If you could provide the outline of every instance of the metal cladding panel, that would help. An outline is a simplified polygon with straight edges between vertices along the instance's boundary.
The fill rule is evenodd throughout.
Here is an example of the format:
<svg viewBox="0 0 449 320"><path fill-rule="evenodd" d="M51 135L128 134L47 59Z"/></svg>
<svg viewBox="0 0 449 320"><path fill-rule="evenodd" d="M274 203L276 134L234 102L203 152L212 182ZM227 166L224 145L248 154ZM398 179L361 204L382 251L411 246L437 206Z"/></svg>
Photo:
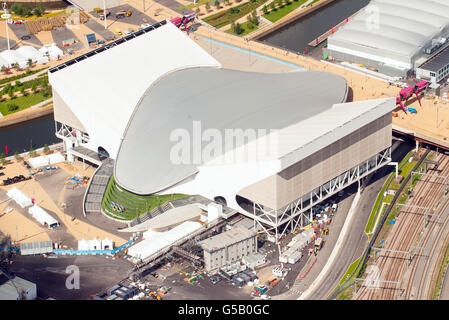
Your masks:
<svg viewBox="0 0 449 320"><path fill-rule="evenodd" d="M392 129L391 126L391 114L386 114L381 117L320 150L279 173L254 184L242 190L239 195L269 208L277 210L296 200L307 193L322 185L346 171L368 159L374 155L391 146Z"/></svg>

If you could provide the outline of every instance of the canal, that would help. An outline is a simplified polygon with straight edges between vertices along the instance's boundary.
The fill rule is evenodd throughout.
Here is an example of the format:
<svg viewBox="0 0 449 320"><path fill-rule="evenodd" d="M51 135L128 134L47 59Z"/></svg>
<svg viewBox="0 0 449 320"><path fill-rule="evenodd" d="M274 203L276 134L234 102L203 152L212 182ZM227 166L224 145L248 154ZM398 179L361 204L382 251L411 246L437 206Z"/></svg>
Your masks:
<svg viewBox="0 0 449 320"><path fill-rule="evenodd" d="M42 147L46 144L50 145L62 141L55 136L55 127L53 114L51 114L43 117L18 124L13 126L2 128L0 130L0 153L6 153L6 147L7 145L9 157L17 151L20 153L29 150L31 145L35 149Z"/></svg>
<svg viewBox="0 0 449 320"><path fill-rule="evenodd" d="M296 20L282 28L277 30L258 40L261 41L297 52L304 52L307 45L313 40L358 11L369 3L371 0L338 0L330 4L303 18Z"/></svg>

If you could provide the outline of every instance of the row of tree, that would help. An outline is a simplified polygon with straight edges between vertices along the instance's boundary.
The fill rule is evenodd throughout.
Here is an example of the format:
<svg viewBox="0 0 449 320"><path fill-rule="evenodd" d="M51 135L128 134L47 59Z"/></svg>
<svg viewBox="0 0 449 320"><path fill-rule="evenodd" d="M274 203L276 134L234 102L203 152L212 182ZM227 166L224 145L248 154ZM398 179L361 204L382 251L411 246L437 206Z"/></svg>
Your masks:
<svg viewBox="0 0 449 320"><path fill-rule="evenodd" d="M19 3L15 3L11 6L11 10L13 13L22 17L28 17L33 15L39 17L41 16L45 13L45 9L42 4L39 4L36 8L32 9L32 8L28 6L24 6L23 4Z"/></svg>
<svg viewBox="0 0 449 320"><path fill-rule="evenodd" d="M276 11L279 7L279 9L291 4L293 3L289 0L276 0L270 3L271 12L272 11ZM269 6L265 5L262 10L264 14L268 14L269 12L268 7ZM299 0L292 0L296 2Z"/></svg>
<svg viewBox="0 0 449 320"><path fill-rule="evenodd" d="M17 162L18 162L22 161L22 157L20 155L18 151L17 150L14 154L14 156ZM5 153L1 153L0 156L0 163L3 164L6 162L6 157ZM44 154L48 154L50 151L48 144L45 144L43 147L43 152ZM29 156L33 157L34 156L36 155L36 152L34 148L30 147L29 151Z"/></svg>

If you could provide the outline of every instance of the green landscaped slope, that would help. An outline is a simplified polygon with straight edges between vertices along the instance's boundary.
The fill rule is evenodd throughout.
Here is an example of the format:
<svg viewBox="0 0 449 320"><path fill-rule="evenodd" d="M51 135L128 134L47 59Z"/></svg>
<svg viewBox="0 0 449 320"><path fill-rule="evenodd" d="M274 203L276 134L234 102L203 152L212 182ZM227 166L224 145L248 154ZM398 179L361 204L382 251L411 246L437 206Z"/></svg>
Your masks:
<svg viewBox="0 0 449 320"><path fill-rule="evenodd" d="M160 195L156 196L148 195L149 196L135 194L124 189L118 185L113 177L111 177L102 201L102 209L104 213L116 219L127 221L132 220L143 214L152 210L158 206L163 206L166 202L184 198L188 196L183 194ZM119 205L123 207L123 212L114 209L114 203L116 207Z"/></svg>
<svg viewBox="0 0 449 320"><path fill-rule="evenodd" d="M271 7L269 7L270 11L266 14L263 15L263 17L272 22L276 22L277 21L291 12L299 7L307 1L307 0L290 1L285 5L283 0L283 4L281 8L279 8L277 0L273 1L276 5L276 9L272 11Z"/></svg>
<svg viewBox="0 0 449 320"><path fill-rule="evenodd" d="M240 36L244 36L258 29L258 26L256 26L253 24L252 23L253 27L252 29L248 27L248 21L241 24L241 25L243 32L241 34L237 34ZM225 31L228 33L235 34L232 28L229 29Z"/></svg>
<svg viewBox="0 0 449 320"><path fill-rule="evenodd" d="M235 11L235 13L231 13L230 8L221 11L217 13L207 17L202 20L208 24L216 28L220 28L235 21L248 14L269 0L257 0L253 2L249 1L234 7L232 7Z"/></svg>

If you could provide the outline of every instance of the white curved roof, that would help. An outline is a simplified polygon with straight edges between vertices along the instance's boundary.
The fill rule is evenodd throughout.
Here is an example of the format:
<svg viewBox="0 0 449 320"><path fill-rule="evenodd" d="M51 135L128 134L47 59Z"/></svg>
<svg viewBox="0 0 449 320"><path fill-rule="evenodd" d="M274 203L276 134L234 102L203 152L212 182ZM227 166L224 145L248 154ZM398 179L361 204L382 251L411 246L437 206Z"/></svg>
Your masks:
<svg viewBox="0 0 449 320"><path fill-rule="evenodd" d="M433 38L445 35L449 32L449 1L443 0L372 0L368 6L363 9L345 25L329 38L328 42L330 49L334 42L340 46L343 43L354 45L359 49L379 50L379 54L385 53L387 56L389 52L395 57L403 57L403 59L410 60Z"/></svg>
<svg viewBox="0 0 449 320"><path fill-rule="evenodd" d="M34 63L35 62L40 58L43 57L43 53L42 53L35 48L31 46L26 45L17 49L16 52L17 52L27 59L31 59Z"/></svg>
<svg viewBox="0 0 449 320"><path fill-rule="evenodd" d="M108 151L111 157L115 158L126 127L134 109L145 92L155 81L165 74L182 69L201 66L206 67L220 67L219 63L204 50L170 22L158 28L115 46L55 72L49 72L49 79L54 89L70 108L73 113L83 125L90 137L91 145L100 145Z"/></svg>
<svg viewBox="0 0 449 320"><path fill-rule="evenodd" d="M172 137L181 131L195 140L194 122L201 123L200 134L209 130L213 130L222 137L226 137L226 130L261 130L279 130L299 123L318 114L323 113L334 105L346 101L347 95L347 81L342 77L331 73L323 72L256 73L226 69L197 68L177 71L163 77L149 89L140 102L129 124L120 148L114 170L114 175L118 183L126 189L139 194L153 194L171 186L196 173L201 164L220 161L221 157L229 151L226 146L206 161L195 148L186 163L175 163L172 153L176 144ZM300 148L310 141L302 139L303 132L290 141L284 140L280 146L278 142L270 143L273 152L266 156L257 154L257 161L269 160L274 161ZM202 139L201 151L208 147L209 141ZM246 150L234 151L240 155L245 154ZM198 141L192 140L192 145Z"/></svg>
<svg viewBox="0 0 449 320"><path fill-rule="evenodd" d="M6 50L2 52L1 51L0 55L3 59L7 61L10 65L12 65L16 63L21 63L26 62L27 59L15 50Z"/></svg>

